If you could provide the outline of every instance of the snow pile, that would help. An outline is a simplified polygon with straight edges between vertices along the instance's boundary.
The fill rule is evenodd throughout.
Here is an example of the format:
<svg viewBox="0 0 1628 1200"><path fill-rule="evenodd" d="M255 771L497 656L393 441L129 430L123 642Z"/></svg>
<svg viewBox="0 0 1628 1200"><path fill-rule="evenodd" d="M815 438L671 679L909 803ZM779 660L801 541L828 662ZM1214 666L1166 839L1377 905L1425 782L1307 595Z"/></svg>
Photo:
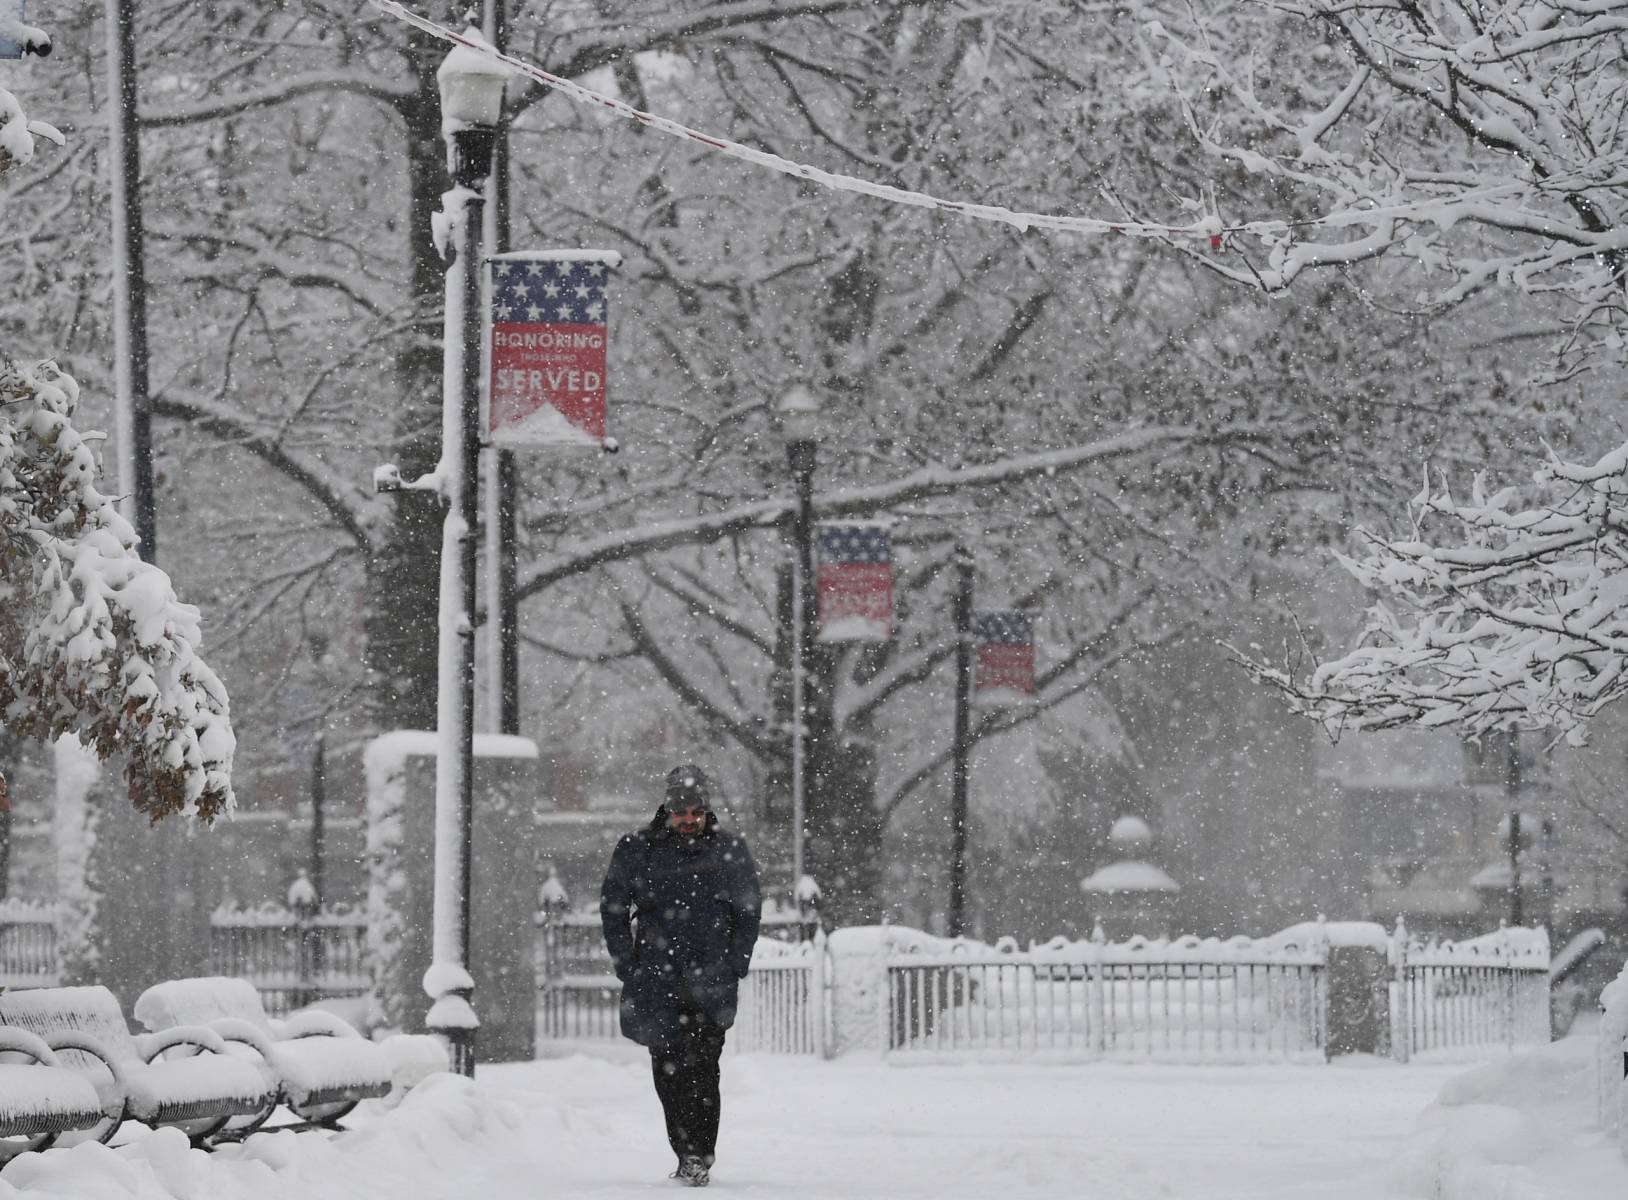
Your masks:
<svg viewBox="0 0 1628 1200"><path fill-rule="evenodd" d="M1628 1176L1621 1158L1596 1126L1593 1102L1597 1047L1594 1037L1581 1036L1533 1049L1472 1070L1447 1081L1396 1163L1397 1184L1407 1195L1426 1200L1562 1200L1623 1195Z"/></svg>
<svg viewBox="0 0 1628 1200"><path fill-rule="evenodd" d="M463 1193L459 1175L448 1166L514 1150L526 1114L511 1101L477 1092L467 1079L440 1074L412 1091L397 1109L371 1125L332 1139L321 1134L284 1132L256 1135L240 1146L227 1146L209 1154L191 1148L181 1131L161 1128L115 1149L91 1143L20 1157L0 1177L0 1199L73 1197L80 1200L273 1200L450 1196ZM526 1132L560 1141L563 1129L541 1129L533 1118Z"/></svg>

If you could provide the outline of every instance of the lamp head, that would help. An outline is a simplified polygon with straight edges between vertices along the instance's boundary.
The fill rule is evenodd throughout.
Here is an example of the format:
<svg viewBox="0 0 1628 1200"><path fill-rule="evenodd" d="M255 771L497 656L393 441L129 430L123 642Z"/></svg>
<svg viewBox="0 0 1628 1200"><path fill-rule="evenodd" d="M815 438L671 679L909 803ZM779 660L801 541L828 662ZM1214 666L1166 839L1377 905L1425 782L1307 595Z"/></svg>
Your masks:
<svg viewBox="0 0 1628 1200"><path fill-rule="evenodd" d="M787 443L808 442L818 442L820 434L820 400L810 389L802 385L796 385L787 391L778 401L776 408L780 421L783 438Z"/></svg>
<svg viewBox="0 0 1628 1200"><path fill-rule="evenodd" d="M438 68L436 74L440 98L443 136L448 136L472 127L496 127L501 120L504 88L509 72L500 65L468 46L455 45ZM478 29L471 25L463 31L463 37L474 44L490 47L490 43Z"/></svg>

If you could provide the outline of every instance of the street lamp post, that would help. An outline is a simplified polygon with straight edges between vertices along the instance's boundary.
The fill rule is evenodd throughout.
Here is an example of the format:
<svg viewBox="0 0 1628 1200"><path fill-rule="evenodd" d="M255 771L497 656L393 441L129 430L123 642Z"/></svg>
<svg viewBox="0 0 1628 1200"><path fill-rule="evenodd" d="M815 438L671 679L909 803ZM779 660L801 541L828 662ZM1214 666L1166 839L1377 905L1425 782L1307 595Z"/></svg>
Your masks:
<svg viewBox="0 0 1628 1200"><path fill-rule="evenodd" d="M453 255L446 274L443 376L443 453L436 472L447 508L443 526L438 615L439 635L432 962L423 984L432 1001L426 1026L446 1039L458 1074L474 1075L477 1020L471 1001L475 983L469 969L475 656L474 635L480 398L481 262L484 198L502 106L506 72L470 48L456 45L436 71L452 186L442 202L451 227L447 245ZM485 40L472 27L464 32L469 40Z"/></svg>
<svg viewBox="0 0 1628 1200"><path fill-rule="evenodd" d="M817 739L811 738L809 666L813 659L813 643L818 616L816 588L814 584L812 478L816 462L819 433L819 400L808 388L797 385L781 398L777 407L796 495L793 530L794 554L792 606L793 635L792 644L792 895L798 904L803 893L805 826L809 795L819 778Z"/></svg>
<svg viewBox="0 0 1628 1200"><path fill-rule="evenodd" d="M973 678L973 655L972 612L975 562L966 547L958 546L954 554L957 582L953 606L956 647L956 678L952 754L952 839L948 929L949 937L958 938L965 934L965 900L968 848L968 786L971 749L970 703Z"/></svg>
<svg viewBox="0 0 1628 1200"><path fill-rule="evenodd" d="M1514 728L1507 731L1506 785L1509 810L1506 847L1510 867L1509 924L1514 927L1522 926L1525 917L1520 858L1522 836L1520 803L1523 780L1518 733Z"/></svg>

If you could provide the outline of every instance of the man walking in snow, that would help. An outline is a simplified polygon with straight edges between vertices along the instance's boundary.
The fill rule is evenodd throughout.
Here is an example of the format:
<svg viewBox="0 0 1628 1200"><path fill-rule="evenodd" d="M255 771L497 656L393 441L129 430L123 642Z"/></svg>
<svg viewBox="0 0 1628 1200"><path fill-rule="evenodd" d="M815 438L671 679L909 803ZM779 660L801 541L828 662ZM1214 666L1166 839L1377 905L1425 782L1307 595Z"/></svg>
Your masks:
<svg viewBox="0 0 1628 1200"><path fill-rule="evenodd" d="M738 984L747 972L760 927L761 893L757 870L744 840L719 828L712 808L710 783L698 767L685 765L668 773L664 801L647 827L619 839L602 887L600 908L605 939L622 991L620 1018L623 1035L650 1049L655 1087L663 1107L669 1141L680 1162L673 1177L692 1186L708 1185L720 1115L719 1062L727 1031L735 1018Z"/></svg>

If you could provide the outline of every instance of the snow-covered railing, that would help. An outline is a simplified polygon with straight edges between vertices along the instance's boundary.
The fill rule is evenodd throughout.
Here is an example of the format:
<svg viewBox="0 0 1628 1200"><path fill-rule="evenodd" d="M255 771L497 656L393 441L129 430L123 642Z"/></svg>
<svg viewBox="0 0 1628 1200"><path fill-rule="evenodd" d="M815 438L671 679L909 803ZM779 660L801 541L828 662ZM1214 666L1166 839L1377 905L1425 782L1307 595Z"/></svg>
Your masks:
<svg viewBox="0 0 1628 1200"><path fill-rule="evenodd" d="M1460 1048L1545 1043L1551 1039L1549 987L1550 947L1544 929L1510 928L1460 942L1424 942L1411 938L1400 925L1392 941L1390 960L1395 973L1392 1007L1393 1056L1404 1062L1419 1053Z"/></svg>
<svg viewBox="0 0 1628 1200"><path fill-rule="evenodd" d="M939 938L899 926L846 928L808 944L762 940L741 993L732 1048L747 1051L822 1055L862 1049L904 1061L1010 1056L1198 1062L1298 1061L1360 1051L1406 1059L1417 1053L1546 1041L1548 942L1541 930L1506 930L1460 943L1422 943L1369 922L1306 922L1265 938L1205 938L1051 941L1022 948L1010 938L993 944ZM597 913L553 913L539 919L539 1037L576 1040L616 1040L620 988L605 956Z"/></svg>
<svg viewBox="0 0 1628 1200"><path fill-rule="evenodd" d="M61 982L57 935L57 907L54 903L9 897L0 902L0 988L26 988L56 986Z"/></svg>
<svg viewBox="0 0 1628 1200"><path fill-rule="evenodd" d="M730 1046L758 1052L812 1054L823 1048L822 955L812 951L813 943L793 941L806 933L810 925L793 910L765 906L763 932L747 979L741 989L736 1033L731 1037ZM611 969L597 909L564 911L557 905L537 913L538 1038L574 1041L608 1041L620 1038L619 1017L620 986Z"/></svg>
<svg viewBox="0 0 1628 1200"><path fill-rule="evenodd" d="M210 969L213 974L245 978L255 986L268 1013L276 1017L319 999L363 995L372 988L372 977L365 958L367 930L365 912L341 904L316 910L270 905L251 907L221 905L211 916Z"/></svg>
<svg viewBox="0 0 1628 1200"><path fill-rule="evenodd" d="M1307 922L1266 938L1194 939L1056 940L1022 949L1010 938L991 945L891 928L883 930L887 979L884 1049L888 1056L927 1061L936 1056L1024 1055L1180 1061L1298 1060L1358 1051L1389 1054L1400 1060L1429 1051L1518 1045L1548 1041L1548 939L1542 930L1508 929L1460 943L1423 943L1367 922ZM840 953L833 968L840 975L848 966Z"/></svg>
<svg viewBox="0 0 1628 1200"><path fill-rule="evenodd" d="M1176 1061L1235 1061L1323 1058L1327 1041L1326 948L1270 939L1131 939L1125 942L1055 940L1021 949L1010 938L991 945L893 929L887 959L888 1055L897 1058L922 1059L937 1056L1036 1054L1078 1058L1147 1058Z"/></svg>
<svg viewBox="0 0 1628 1200"><path fill-rule="evenodd" d="M829 1017L826 1001L826 939L822 930L812 941L789 943L760 939L748 974L740 989L733 1044L740 1052L823 1055L827 1050Z"/></svg>

